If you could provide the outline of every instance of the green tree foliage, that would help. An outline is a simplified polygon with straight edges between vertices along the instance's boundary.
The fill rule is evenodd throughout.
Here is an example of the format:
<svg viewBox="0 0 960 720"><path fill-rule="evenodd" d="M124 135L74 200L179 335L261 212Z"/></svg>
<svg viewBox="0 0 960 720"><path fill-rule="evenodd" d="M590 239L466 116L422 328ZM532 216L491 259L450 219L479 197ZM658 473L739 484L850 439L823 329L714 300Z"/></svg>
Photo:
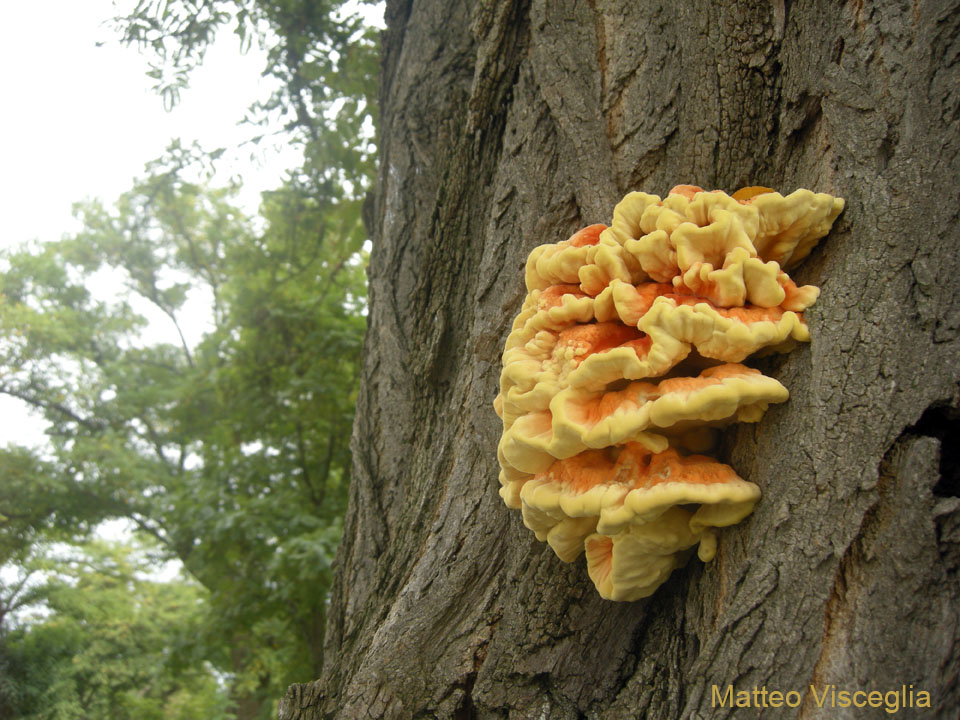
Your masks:
<svg viewBox="0 0 960 720"><path fill-rule="evenodd" d="M32 556L22 567L22 579L45 577L25 592L31 602L42 601L44 612L27 624L18 623L4 633L0 645L0 717L36 720L87 720L91 718L114 718L118 720L219 720L227 718L225 693L210 665L189 662L189 639L205 620L204 589L183 580L160 582L143 579L148 564L144 554L127 547L90 542L81 549L61 546L58 552ZM0 594L0 603L8 604L11 598Z"/></svg>
<svg viewBox="0 0 960 720"><path fill-rule="evenodd" d="M231 203L231 189L212 189L186 179L197 158L176 144L111 210L95 202L78 209L85 230L71 238L0 255L0 392L29 403L50 422L50 447L40 454L10 447L0 452L0 504L0 562L23 562L38 538L77 539L102 519L124 517L154 539L167 557L178 557L205 590L206 621L193 632L196 653L230 675L233 701L246 708L242 717L268 717L270 705L290 682L308 680L319 672L326 593L346 499L349 467L348 445L364 320L363 234L359 200L318 198L294 182L265 197L260 232ZM149 318L172 327L172 343L145 343L141 337ZM210 308L202 338L193 341L187 320L205 316L202 306ZM115 281L125 290L118 298L97 290Z"/></svg>
<svg viewBox="0 0 960 720"><path fill-rule="evenodd" d="M189 73L202 62L205 51L220 28L230 27L240 39L241 47L248 47L255 40L269 52L264 75L278 79L280 87L271 97L254 105L249 119L253 124L268 125L278 113L283 119L284 137L305 147L305 164L297 173L299 181L310 188L314 198L357 196L369 185L374 163L373 129L376 125L376 100L379 53L376 30L365 24L362 16L347 9L378 4L378 0L351 2L334 0L138 0L131 12L115 20L125 42L144 50L152 60L150 75L168 107L177 103L180 91L188 85Z"/></svg>
<svg viewBox="0 0 960 720"><path fill-rule="evenodd" d="M327 591L349 483L348 447L364 318L362 199L373 175L378 38L343 2L288 0L137 0L129 14L114 20L125 42L146 51L153 61L151 75L168 108L174 104L218 29L232 28L245 47L256 41L269 53L264 73L279 80L277 92L250 108L255 143L271 132L304 148L304 163L283 187L265 196L259 221L253 224L232 206L232 189L214 189L193 178L191 169L215 160L175 144L112 209L94 201L78 209L84 230L72 238L0 254L0 392L26 402L49 421L48 448L0 448L0 569L0 672L0 718L13 717L13 708L42 717L220 718L229 706L238 718L266 718L287 684L319 675ZM128 551L88 544L92 528L109 518L125 518L154 543L158 557L181 559L195 583L150 584L137 576ZM170 343L144 342L143 331L160 320L172 328ZM81 547L85 561L54 561L44 547ZM22 625L13 621L39 602L48 614ZM100 290L119 280L125 290L118 298ZM207 321L199 340L193 326L198 315ZM158 622L150 624L142 609L153 608Z"/></svg>

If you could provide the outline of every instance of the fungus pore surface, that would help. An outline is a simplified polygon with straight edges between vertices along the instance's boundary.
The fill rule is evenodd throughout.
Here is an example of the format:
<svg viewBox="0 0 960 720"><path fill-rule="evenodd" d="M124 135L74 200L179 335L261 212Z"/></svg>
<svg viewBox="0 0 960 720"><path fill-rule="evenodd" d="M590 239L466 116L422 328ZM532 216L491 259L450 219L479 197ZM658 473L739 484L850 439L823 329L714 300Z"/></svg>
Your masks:
<svg viewBox="0 0 960 720"><path fill-rule="evenodd" d="M493 404L504 425L499 448L501 496L509 507L521 510L524 524L568 563L585 553L589 575L603 598L628 601L650 596L695 550L702 561L712 560L717 548L716 529L737 523L752 511L761 489L707 454L717 442L718 429L733 422L758 422L770 404L787 401L786 387L742 363L759 352L784 352L811 338L802 314L819 296L816 286L798 287L785 272L809 254L843 209L843 199L802 189L785 196L764 187L747 187L731 195L680 184L664 198L632 191L615 207L611 226L591 225L564 241L537 247L529 254L524 275L528 294L505 345L500 393Z"/></svg>

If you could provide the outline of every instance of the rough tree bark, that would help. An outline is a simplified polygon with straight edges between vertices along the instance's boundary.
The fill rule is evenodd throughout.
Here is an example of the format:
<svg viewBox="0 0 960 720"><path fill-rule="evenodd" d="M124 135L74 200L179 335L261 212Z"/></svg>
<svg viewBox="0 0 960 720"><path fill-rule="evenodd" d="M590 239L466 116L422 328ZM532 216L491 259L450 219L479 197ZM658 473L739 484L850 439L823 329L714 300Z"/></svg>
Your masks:
<svg viewBox="0 0 960 720"><path fill-rule="evenodd" d="M558 718L889 717L885 709L819 708L808 686L887 691L909 684L932 693L933 709L899 711L910 717L956 718L960 700L960 487L957 452L943 441L957 436L960 369L960 244L957 179L960 174L960 8L956 1L712 0L672 3L655 0L404 0L387 2L382 89L381 166L372 220L374 238L365 373L354 434L354 480L328 625L323 676L315 683L293 686L281 705L281 718ZM823 289L808 318L814 342L762 364L792 392L788 403L773 407L758 425L738 425L728 433L726 459L765 496L749 519L721 534L719 556L708 566L693 560L647 601L612 604L597 597L581 560L567 566L533 536L497 496L499 422L494 412L502 345L523 297L522 268L527 253L538 244L558 241L588 223L609 222L614 205L628 189L663 194L677 182L729 190L756 183L787 191L804 187L845 197L846 209L830 234L793 277ZM800 708L746 710L712 707L711 686L801 691Z"/></svg>

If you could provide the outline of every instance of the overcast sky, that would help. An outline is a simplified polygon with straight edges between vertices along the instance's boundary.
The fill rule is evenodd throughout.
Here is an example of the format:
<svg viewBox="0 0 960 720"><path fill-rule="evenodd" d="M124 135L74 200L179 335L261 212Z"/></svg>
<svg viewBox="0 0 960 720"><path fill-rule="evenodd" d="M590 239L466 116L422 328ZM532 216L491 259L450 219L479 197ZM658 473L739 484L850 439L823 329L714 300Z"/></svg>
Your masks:
<svg viewBox="0 0 960 720"><path fill-rule="evenodd" d="M241 56L237 37L223 31L173 112L165 112L145 73L149 66L133 48L121 47L113 30L104 22L132 4L132 0L48 0L44 2L10 2L0 10L0 64L5 101L0 120L2 155L0 182L0 248L31 239L50 240L79 229L70 212L73 202L96 197L110 203L131 186L134 177L142 174L145 163L161 155L172 138L179 137L186 145L197 139L205 148L235 147L259 131L238 124L251 102L268 97L271 85L259 77L266 61L257 48ZM248 213L255 213L261 191L278 186L285 171L299 163L299 154L289 149L276 154L259 149L258 162L251 162L249 145L232 154L233 163L222 163L225 174L240 173L246 186L241 201ZM0 442L41 442L39 420L26 417L18 404L0 396Z"/></svg>
<svg viewBox="0 0 960 720"><path fill-rule="evenodd" d="M122 47L106 21L118 11L111 0L50 0L42 3L7 3L0 17L0 57L6 101L0 124L4 147L0 189L4 245L29 237L55 238L70 227L70 204L87 197L111 199L129 187L133 177L142 173L144 163L160 155L172 137L198 141L211 148L236 144L256 133L253 128L236 125L252 101L268 96L269 86L259 77L265 58L256 48L241 56L237 37L224 31L182 97L182 103L168 114L145 75L148 65L133 48ZM253 187L247 197L256 199L258 191L276 185L283 170L298 161L294 152L280 158L268 157L268 165L250 173L249 145L236 167Z"/></svg>

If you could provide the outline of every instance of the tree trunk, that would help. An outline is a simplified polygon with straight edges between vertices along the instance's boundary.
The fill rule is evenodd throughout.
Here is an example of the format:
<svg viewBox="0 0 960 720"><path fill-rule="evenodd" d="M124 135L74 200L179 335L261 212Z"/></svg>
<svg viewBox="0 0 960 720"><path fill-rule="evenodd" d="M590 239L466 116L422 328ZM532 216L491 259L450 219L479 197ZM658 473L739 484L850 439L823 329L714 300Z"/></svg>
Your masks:
<svg viewBox="0 0 960 720"><path fill-rule="evenodd" d="M351 499L329 615L323 675L316 683L293 686L281 705L280 718L783 718L889 717L888 706L842 709L822 692L836 690L930 692L932 709L899 709L906 716L955 719L960 701L960 483L956 450L941 444L956 435L960 366L960 234L958 230L960 9L957 2L722 1L530 0L414 0L387 3L381 98L381 162L374 213L365 376L357 407ZM502 427L493 409L504 341L524 296L522 265L533 246L561 240L586 224L610 221L614 204L630 189L661 194L680 182L729 190L760 184L788 192L800 186L846 198L846 211L793 279L822 287L820 299L806 315L814 341L761 366L790 390L790 401L771 408L759 424L734 426L723 458L764 493L751 517L722 533L715 561L690 561L648 600L620 604L599 599L582 562L563 564L498 498L496 447ZM803 702L795 709L717 706L714 689L797 691Z"/></svg>

